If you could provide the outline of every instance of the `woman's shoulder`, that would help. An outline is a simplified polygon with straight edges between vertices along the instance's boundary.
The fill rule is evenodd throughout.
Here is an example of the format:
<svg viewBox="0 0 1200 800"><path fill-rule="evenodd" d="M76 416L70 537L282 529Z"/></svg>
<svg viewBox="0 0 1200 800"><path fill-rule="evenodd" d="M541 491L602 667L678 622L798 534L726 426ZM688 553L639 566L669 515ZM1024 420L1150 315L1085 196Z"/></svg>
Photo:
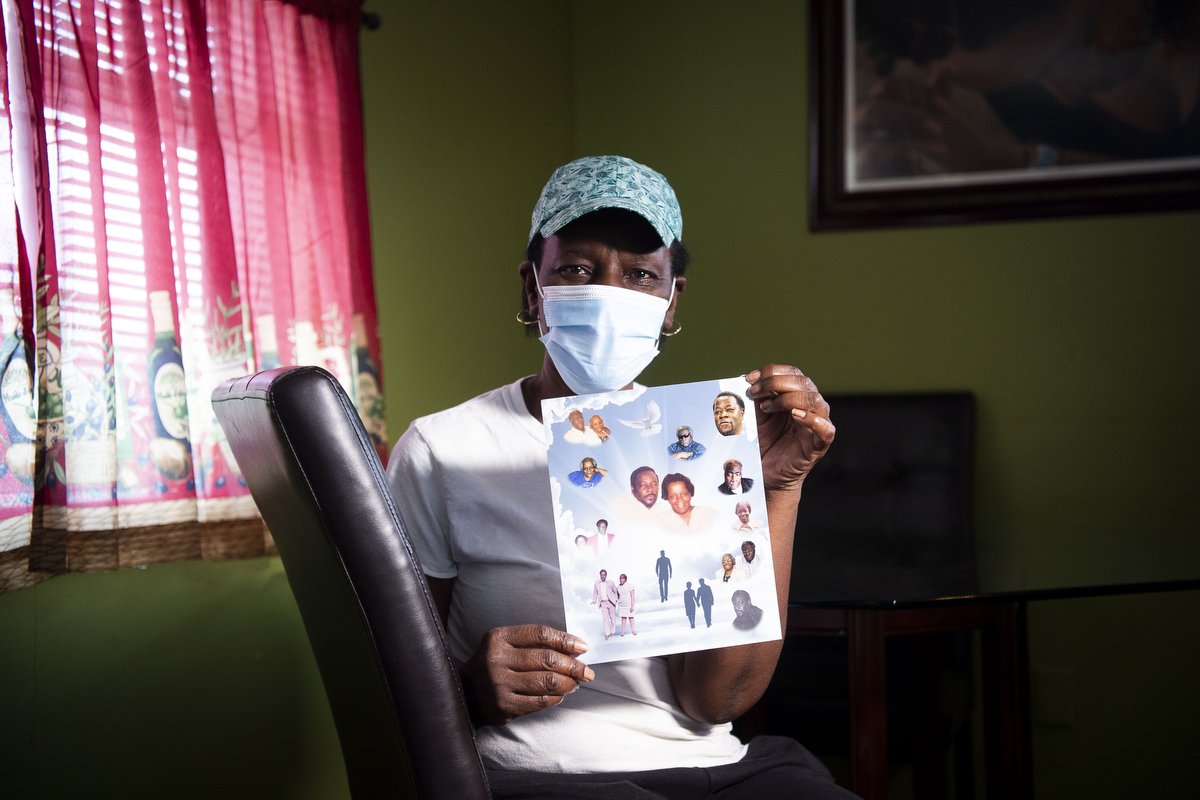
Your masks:
<svg viewBox="0 0 1200 800"><path fill-rule="evenodd" d="M524 378L490 390L448 408L418 417L411 422L410 427L425 434L443 430L463 430L478 425L510 424L519 421L525 415L520 386Z"/></svg>
<svg viewBox="0 0 1200 800"><path fill-rule="evenodd" d="M513 438L526 439L531 434L540 437L541 425L524 411L519 381L490 390L449 408L415 418L397 441L392 458L415 452L432 453L434 460L440 460L438 453L455 452L465 444L471 449L486 448L488 443Z"/></svg>

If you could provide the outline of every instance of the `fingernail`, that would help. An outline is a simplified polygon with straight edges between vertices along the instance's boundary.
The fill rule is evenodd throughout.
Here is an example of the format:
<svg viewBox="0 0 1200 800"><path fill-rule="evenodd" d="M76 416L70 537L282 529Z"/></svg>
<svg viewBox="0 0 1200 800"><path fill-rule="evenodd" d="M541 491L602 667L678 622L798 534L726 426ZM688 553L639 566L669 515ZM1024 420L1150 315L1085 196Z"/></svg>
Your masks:
<svg viewBox="0 0 1200 800"><path fill-rule="evenodd" d="M595 672L589 667L585 666L585 670L583 675L583 679L589 682L595 679Z"/></svg>
<svg viewBox="0 0 1200 800"><path fill-rule="evenodd" d="M800 409L793 409L793 415L798 419L802 419L806 418L807 414L806 410Z"/></svg>

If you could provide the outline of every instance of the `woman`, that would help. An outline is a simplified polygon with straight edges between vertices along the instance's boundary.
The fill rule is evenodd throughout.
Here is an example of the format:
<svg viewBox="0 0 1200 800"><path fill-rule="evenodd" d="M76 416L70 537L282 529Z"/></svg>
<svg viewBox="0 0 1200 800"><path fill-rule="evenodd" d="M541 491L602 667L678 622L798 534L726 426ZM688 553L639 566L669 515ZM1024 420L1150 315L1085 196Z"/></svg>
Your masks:
<svg viewBox="0 0 1200 800"><path fill-rule="evenodd" d="M471 706L478 746L496 796L603 796L615 767L625 771L620 778L654 793L654 787L734 782L751 796L792 796L802 784L815 797L845 797L811 755L790 741L761 737L746 747L732 733L729 723L758 700L769 681L780 651L779 641L589 666L578 659L588 645L565 628L540 404L542 399L627 388L657 354L659 338L680 331L675 315L686 284L687 252L681 241L682 221L673 190L662 175L629 159L606 156L580 159L555 170L535 206L526 259L518 269L524 287L521 322L537 332L546 350L540 371L451 409L414 421L394 450L387 470L398 507L412 534ZM748 373L746 395L756 405L769 520L780 564L791 564L791 540L801 483L835 436L827 405L813 383L795 368L771 365ZM787 596L789 574L785 569L776 575L780 608Z"/></svg>
<svg viewBox="0 0 1200 800"><path fill-rule="evenodd" d="M674 525L666 528L678 532L694 533L712 531L719 525L719 511L710 507L693 505L692 500L695 494L694 484L687 476L680 473L669 473L662 478L662 498L666 501L674 514L673 521Z"/></svg>
<svg viewBox="0 0 1200 800"><path fill-rule="evenodd" d="M719 569L714 577L724 583L737 582L735 563L734 557L729 553L724 553L721 558L721 569Z"/></svg>
<svg viewBox="0 0 1200 800"><path fill-rule="evenodd" d="M601 416L597 415L593 415L589 421L589 427L595 434L602 444L611 437L611 429L606 426Z"/></svg>
<svg viewBox="0 0 1200 800"><path fill-rule="evenodd" d="M624 638L627 621L631 634L637 636L634 624L635 602L635 587L627 582L626 574L620 574L617 589L618 596L617 611L621 624L620 635Z"/></svg>

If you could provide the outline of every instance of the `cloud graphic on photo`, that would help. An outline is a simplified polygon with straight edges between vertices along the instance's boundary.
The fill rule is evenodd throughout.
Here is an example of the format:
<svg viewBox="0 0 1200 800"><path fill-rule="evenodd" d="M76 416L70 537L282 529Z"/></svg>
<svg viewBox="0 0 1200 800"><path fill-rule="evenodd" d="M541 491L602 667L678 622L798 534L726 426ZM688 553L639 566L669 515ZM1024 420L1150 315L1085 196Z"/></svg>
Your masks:
<svg viewBox="0 0 1200 800"><path fill-rule="evenodd" d="M544 421L549 425L567 421L571 411L576 410L587 413L601 411L608 407L620 407L635 401L643 395L648 388L644 386L636 385L628 390L620 390L589 395L548 399L542 401Z"/></svg>
<svg viewBox="0 0 1200 800"><path fill-rule="evenodd" d="M556 477L550 476L549 480L556 523L556 529L561 534L570 533L572 540L576 534L574 531L578 530L575 525L572 511L564 507L561 501L562 484Z"/></svg>

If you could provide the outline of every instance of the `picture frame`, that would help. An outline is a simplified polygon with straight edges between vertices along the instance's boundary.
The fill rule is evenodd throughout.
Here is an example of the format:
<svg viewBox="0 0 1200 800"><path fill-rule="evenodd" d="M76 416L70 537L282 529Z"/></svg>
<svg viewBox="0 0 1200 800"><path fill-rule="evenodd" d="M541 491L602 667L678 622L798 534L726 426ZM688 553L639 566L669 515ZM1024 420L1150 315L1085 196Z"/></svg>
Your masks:
<svg viewBox="0 0 1200 800"><path fill-rule="evenodd" d="M1082 20L1066 15L1067 4L1015 0L1024 13L1006 5L949 0L943 4L885 0L811 0L809 77L810 228L815 231L1200 208L1200 101L1181 90L1173 99L1169 85L1158 95L1141 89L1174 44L1196 45L1196 24L1184 33L1160 31L1162 20L1139 19L1140 26L1109 24L1099 9L1122 5L1097 3L1094 16ZM1153 120L1151 132L1125 122L1139 102L1153 95L1161 113L1132 118ZM1133 8L1159 8L1200 17L1195 2L1132 4ZM1173 121L1169 113L1172 100L1191 113ZM930 16L959 5L955 19ZM1071 104L1058 99L1064 86L1073 91ZM981 18L963 22L970 13L979 10ZM1090 42L1107 35L1103 48ZM1167 41L1172 36L1189 37L1186 42Z"/></svg>

